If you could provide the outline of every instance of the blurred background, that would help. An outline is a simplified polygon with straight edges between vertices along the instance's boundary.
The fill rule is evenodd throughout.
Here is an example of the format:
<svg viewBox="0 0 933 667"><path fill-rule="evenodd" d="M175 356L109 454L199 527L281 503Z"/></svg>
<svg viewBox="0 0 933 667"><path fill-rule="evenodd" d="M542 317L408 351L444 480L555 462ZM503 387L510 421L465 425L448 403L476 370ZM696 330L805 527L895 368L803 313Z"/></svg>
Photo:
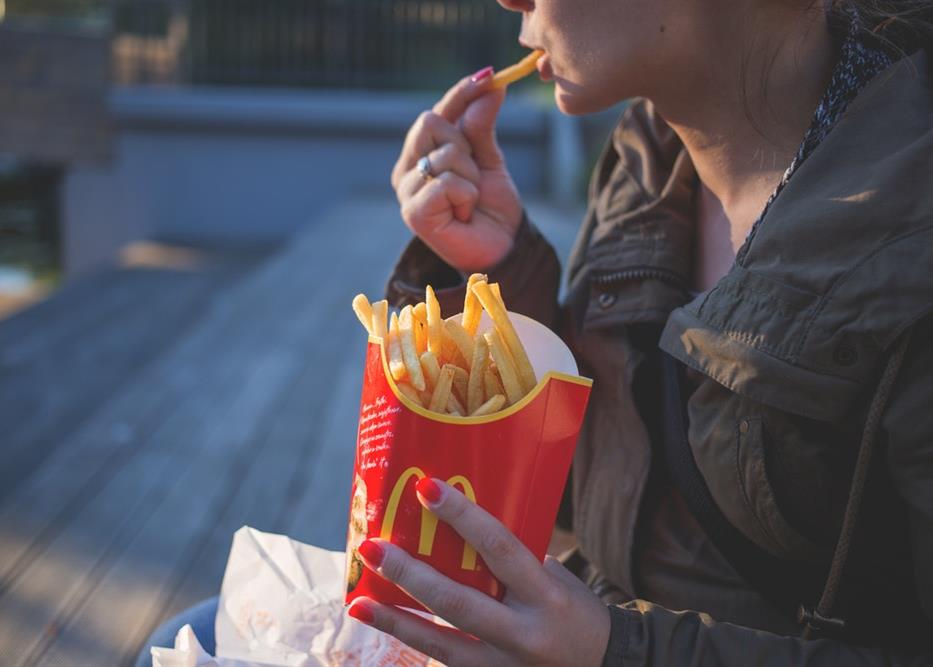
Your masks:
<svg viewBox="0 0 933 667"><path fill-rule="evenodd" d="M387 180L408 126L455 80L486 65L505 66L523 55L516 41L519 18L490 0L0 0L0 665L130 665L146 636L161 620L218 591L232 533L244 523L333 549L343 549L364 340L348 304L358 291L378 300L397 255L409 239ZM580 220L588 172L620 111L573 119L554 111L551 87L529 80L513 87L499 120L499 138L530 215L565 257Z"/></svg>

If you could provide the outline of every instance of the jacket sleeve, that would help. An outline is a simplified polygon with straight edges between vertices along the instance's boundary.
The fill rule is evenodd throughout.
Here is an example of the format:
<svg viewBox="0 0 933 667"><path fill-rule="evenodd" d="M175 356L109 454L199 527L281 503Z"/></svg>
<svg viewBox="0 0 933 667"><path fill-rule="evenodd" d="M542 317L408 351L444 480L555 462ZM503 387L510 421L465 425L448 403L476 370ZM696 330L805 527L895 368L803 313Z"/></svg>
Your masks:
<svg viewBox="0 0 933 667"><path fill-rule="evenodd" d="M605 666L719 665L736 667L748 665L787 666L881 665L903 667L933 664L933 640L925 655L908 655L882 649L863 648L828 639L807 641L715 621L707 615L690 611L674 612L644 601L637 600L624 605L610 607L612 621L610 641L604 662ZM881 442L886 441L887 464L896 487L909 510L914 576L919 600L928 618L933 618L933 409L933 343L933 316L927 316L915 329L882 423ZM875 455L884 455L884 448Z"/></svg>
<svg viewBox="0 0 933 667"><path fill-rule="evenodd" d="M671 611L644 601L636 600L621 606L610 607L611 619L610 640L603 667L661 667L683 667L695 665L731 667L744 667L751 665L762 667L834 667L838 665L856 666L919 667L933 664L933 652L922 655L907 655L883 649L864 648L829 639L808 641L794 637L787 637L713 620L708 615L691 611Z"/></svg>
<svg viewBox="0 0 933 667"><path fill-rule="evenodd" d="M554 249L532 223L524 216L511 251L499 264L486 272L490 281L499 283L503 298L509 310L526 315L552 328L557 325L557 299L561 268ZM405 249L388 281L386 291L388 302L398 307L423 301L425 286L431 283L439 300L443 317L448 317L462 311L467 277L446 263L425 245L419 238L415 237Z"/></svg>

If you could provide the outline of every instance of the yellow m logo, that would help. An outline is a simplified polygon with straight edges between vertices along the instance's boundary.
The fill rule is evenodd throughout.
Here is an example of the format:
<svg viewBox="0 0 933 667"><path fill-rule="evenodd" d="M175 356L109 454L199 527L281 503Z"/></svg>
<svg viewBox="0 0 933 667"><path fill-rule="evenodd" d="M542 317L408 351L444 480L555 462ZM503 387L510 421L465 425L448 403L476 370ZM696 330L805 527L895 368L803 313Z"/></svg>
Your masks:
<svg viewBox="0 0 933 667"><path fill-rule="evenodd" d="M417 466L411 466L401 474L392 490L383 520L380 538L390 541L402 494L408 482L413 478L422 479L427 475ZM433 550L438 518L426 509L422 507L418 554L430 556ZM447 484L460 487L462 491L471 502L476 502L474 489L466 477L459 475L455 475L446 480ZM476 552L469 544L465 544L461 564L461 568L465 570L476 570Z"/></svg>

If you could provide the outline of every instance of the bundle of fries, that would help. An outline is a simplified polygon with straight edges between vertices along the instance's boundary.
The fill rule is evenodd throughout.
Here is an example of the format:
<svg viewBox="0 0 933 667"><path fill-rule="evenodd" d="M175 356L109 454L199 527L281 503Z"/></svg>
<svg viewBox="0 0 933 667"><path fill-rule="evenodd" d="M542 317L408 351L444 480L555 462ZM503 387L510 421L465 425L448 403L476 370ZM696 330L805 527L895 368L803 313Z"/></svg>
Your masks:
<svg viewBox="0 0 933 667"><path fill-rule="evenodd" d="M390 372L400 392L416 404L433 412L463 417L489 415L519 401L535 387L537 381L533 367L510 319L497 284L488 284L485 274L472 274L469 279L462 314L442 320L439 302L431 286L426 287L425 301L389 314L387 300L372 303L362 294L356 296L352 304L357 317L370 334L382 340ZM483 309L487 312L494 326L486 332L478 332Z"/></svg>

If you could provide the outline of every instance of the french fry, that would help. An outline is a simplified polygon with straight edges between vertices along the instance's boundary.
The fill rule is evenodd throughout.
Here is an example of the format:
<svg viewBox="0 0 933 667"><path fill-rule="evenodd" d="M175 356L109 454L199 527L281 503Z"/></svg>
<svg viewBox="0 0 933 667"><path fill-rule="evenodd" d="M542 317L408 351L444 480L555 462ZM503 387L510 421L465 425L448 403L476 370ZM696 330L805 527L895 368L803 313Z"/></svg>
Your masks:
<svg viewBox="0 0 933 667"><path fill-rule="evenodd" d="M482 307L478 299L472 290L472 286L477 282L486 282L488 277L484 274L475 273L469 276L464 302L464 306L461 321L462 326L470 336L475 336L482 316Z"/></svg>
<svg viewBox="0 0 933 667"><path fill-rule="evenodd" d="M492 283L488 285L493 293L497 300L502 304L503 308L505 308L505 304L501 292L500 287L498 283Z"/></svg>
<svg viewBox="0 0 933 667"><path fill-rule="evenodd" d="M418 391L423 391L427 388L416 347L414 327L418 326L413 317L411 305L407 305L402 310L398 319L400 342L403 361L407 371L411 385Z"/></svg>
<svg viewBox="0 0 933 667"><path fill-rule="evenodd" d="M437 383L440 372L440 366L436 356L429 349L420 355L420 363L429 387L433 390Z"/></svg>
<svg viewBox="0 0 933 667"><path fill-rule="evenodd" d="M371 336L373 332L373 325L372 320L373 312L372 307L367 297L363 294L359 294L352 300L352 307L359 320Z"/></svg>
<svg viewBox="0 0 933 667"><path fill-rule="evenodd" d="M516 370L524 393L531 391L537 383L535 373L527 354L509 318L506 310L501 300L497 298L487 283L479 282L473 285L473 289L483 306L492 319L507 349L514 360ZM494 357L498 366L508 393L508 385L505 380L504 371L498 358ZM512 396L508 395L511 402Z"/></svg>
<svg viewBox="0 0 933 667"><path fill-rule="evenodd" d="M500 380L496 369L493 368L490 362L484 375L484 386L486 400L498 394L505 394L505 390Z"/></svg>
<svg viewBox="0 0 933 667"><path fill-rule="evenodd" d="M419 355L426 351L427 347L427 330L426 307L423 301L413 307L413 315L415 322L414 328L415 332L416 349Z"/></svg>
<svg viewBox="0 0 933 667"><path fill-rule="evenodd" d="M418 405L424 407L423 399L418 391L408 383L402 382L397 382L396 385L401 393Z"/></svg>
<svg viewBox="0 0 933 667"><path fill-rule="evenodd" d="M474 338L474 351L468 380L467 399L467 414L472 414L484 403L484 377L487 369L488 357L488 344L482 335L477 334Z"/></svg>
<svg viewBox="0 0 933 667"><path fill-rule="evenodd" d="M465 401L467 400L469 378L469 374L461 367L454 364L445 364L450 367L453 373L453 389L457 395Z"/></svg>
<svg viewBox="0 0 933 667"><path fill-rule="evenodd" d="M384 341L387 337L388 313L388 303L385 299L372 304L372 335L383 339Z"/></svg>
<svg viewBox="0 0 933 667"><path fill-rule="evenodd" d="M476 273L469 277L462 315L443 319L437 297L431 285L425 288L425 302L407 306L390 316L387 300L371 303L362 293L353 298L353 311L371 336L382 338L390 373L404 396L435 412L457 415L489 414L517 402L534 388L537 380L526 351L511 321L497 283L488 283L487 275ZM483 334L476 334L484 309L495 326Z"/></svg>
<svg viewBox="0 0 933 667"><path fill-rule="evenodd" d="M390 373L397 382L406 376L407 370L403 358L400 338L399 325L399 320L397 315L394 311L391 316L388 338L387 349Z"/></svg>
<svg viewBox="0 0 933 667"><path fill-rule="evenodd" d="M446 319L444 323L445 332L449 338L453 341L466 363L466 368L469 369L473 356L473 339L456 319Z"/></svg>
<svg viewBox="0 0 933 667"><path fill-rule="evenodd" d="M545 54L542 50L534 50L517 63L502 70L494 75L492 83L492 88L503 88L531 74L536 68L536 63L539 58Z"/></svg>
<svg viewBox="0 0 933 667"><path fill-rule="evenodd" d="M428 349L434 353L438 357L442 356L443 327L443 322L439 303L432 287L429 284L426 288L426 318L428 329Z"/></svg>
<svg viewBox="0 0 933 667"><path fill-rule="evenodd" d="M447 409L448 413L460 416L466 416L467 414L466 410L463 405L453 393L451 393L448 400Z"/></svg>
<svg viewBox="0 0 933 667"><path fill-rule="evenodd" d="M500 410L504 405L506 401L506 397L502 394L498 394L493 396L469 415L472 416L481 416L491 414Z"/></svg>
<svg viewBox="0 0 933 667"><path fill-rule="evenodd" d="M453 372L449 366L445 365L441 370L429 404L428 409L435 412L441 412L446 408L450 396L453 379Z"/></svg>
<svg viewBox="0 0 933 667"><path fill-rule="evenodd" d="M493 330L484 334L490 349L490 353L497 366L501 380L504 386L506 395L510 404L514 404L524 396L525 392L522 387L515 368L510 358L498 330Z"/></svg>
<svg viewBox="0 0 933 667"><path fill-rule="evenodd" d="M461 367L466 367L468 364L464 359L457 346L451 338L446 335L446 329L442 338L442 352L439 361L444 362L449 362Z"/></svg>

